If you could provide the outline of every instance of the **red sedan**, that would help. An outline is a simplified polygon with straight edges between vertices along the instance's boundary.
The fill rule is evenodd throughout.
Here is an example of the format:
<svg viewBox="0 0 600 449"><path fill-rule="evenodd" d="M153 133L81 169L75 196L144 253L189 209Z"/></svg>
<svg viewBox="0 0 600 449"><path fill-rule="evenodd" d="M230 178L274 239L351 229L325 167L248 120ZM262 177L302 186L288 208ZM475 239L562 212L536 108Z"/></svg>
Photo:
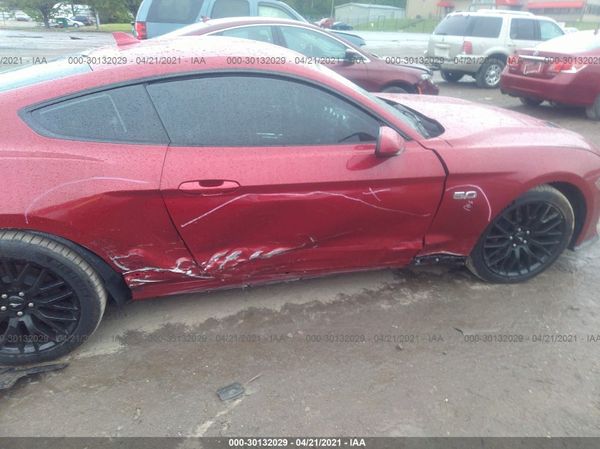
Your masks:
<svg viewBox="0 0 600 449"><path fill-rule="evenodd" d="M522 50L517 57L511 57L502 75L500 85L503 93L519 97L524 104L536 106L545 101L561 104L585 107L589 119L600 120L600 34L593 31L583 31L562 36L543 43L532 50Z"/></svg>
<svg viewBox="0 0 600 449"><path fill-rule="evenodd" d="M297 55L293 60L304 63L321 63L370 92L412 93L435 95L439 94L439 89L432 81L432 72L424 66L388 64L374 55L336 35L330 33L316 26L292 20L254 17L247 18L231 18L211 20L207 22L192 24L161 37L166 38L181 36L215 35L242 38L271 43L294 50L304 56Z"/></svg>
<svg viewBox="0 0 600 449"><path fill-rule="evenodd" d="M316 276L328 273L449 261L463 263L484 280L502 283L524 281L544 271L567 248L574 248L594 240L600 211L600 151L575 133L529 117L451 98L389 94L372 95L318 64L295 64L297 53L267 44L236 39L207 37L144 42L125 48L109 49L0 75L0 189L3 193L0 215L0 364L17 364L49 360L69 352L97 328L108 298L114 302Z"/></svg>

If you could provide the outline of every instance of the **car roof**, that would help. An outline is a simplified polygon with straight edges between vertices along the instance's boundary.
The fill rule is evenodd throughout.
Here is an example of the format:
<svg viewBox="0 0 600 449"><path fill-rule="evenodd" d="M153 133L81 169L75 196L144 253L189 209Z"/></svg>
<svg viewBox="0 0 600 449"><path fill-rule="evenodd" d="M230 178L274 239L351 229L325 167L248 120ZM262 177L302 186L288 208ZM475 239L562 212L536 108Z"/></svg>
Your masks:
<svg viewBox="0 0 600 449"><path fill-rule="evenodd" d="M300 26L322 31L324 29L306 22L302 22L297 20L266 17L233 17L229 18L211 19L204 22L197 22L178 29L165 35L157 37L159 39L164 37L181 36L198 31L204 31L209 32L214 30L226 28L234 26L253 25L285 25Z"/></svg>

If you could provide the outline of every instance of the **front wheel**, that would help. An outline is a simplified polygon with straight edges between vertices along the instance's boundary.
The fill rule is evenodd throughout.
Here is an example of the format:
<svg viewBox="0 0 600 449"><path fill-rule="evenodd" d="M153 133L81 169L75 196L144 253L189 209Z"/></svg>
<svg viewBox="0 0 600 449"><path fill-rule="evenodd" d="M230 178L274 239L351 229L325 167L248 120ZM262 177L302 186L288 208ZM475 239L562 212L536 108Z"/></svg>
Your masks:
<svg viewBox="0 0 600 449"><path fill-rule="evenodd" d="M513 283L525 281L544 271L556 260L569 244L574 232L574 213L568 199L556 189L547 185L534 188L520 197L500 213L484 232L467 261L467 267L476 275L486 281L497 283Z"/></svg>
<svg viewBox="0 0 600 449"><path fill-rule="evenodd" d="M477 86L483 88L495 88L499 85L501 77L502 72L505 66L505 62L499 59L491 58L486 60L477 73L475 77Z"/></svg>
<svg viewBox="0 0 600 449"><path fill-rule="evenodd" d="M16 365L48 361L66 354L82 343L95 331L102 317L106 303L106 293L100 279L88 263L66 246L44 237L25 232L0 230L0 365Z"/></svg>
<svg viewBox="0 0 600 449"><path fill-rule="evenodd" d="M388 93L395 93L402 94L411 93L413 92L409 92L406 88L398 86L389 86L382 90L384 91L381 92Z"/></svg>
<svg viewBox="0 0 600 449"><path fill-rule="evenodd" d="M538 99L526 97L519 97L520 100L523 105L535 107L540 105L543 101Z"/></svg>
<svg viewBox="0 0 600 449"><path fill-rule="evenodd" d="M443 79L448 82L458 82L463 78L464 74L459 72L455 72L442 70L441 72L440 72Z"/></svg>
<svg viewBox="0 0 600 449"><path fill-rule="evenodd" d="M599 94L593 105L587 108L586 109L586 114L589 119L594 120L600 120L600 96Z"/></svg>

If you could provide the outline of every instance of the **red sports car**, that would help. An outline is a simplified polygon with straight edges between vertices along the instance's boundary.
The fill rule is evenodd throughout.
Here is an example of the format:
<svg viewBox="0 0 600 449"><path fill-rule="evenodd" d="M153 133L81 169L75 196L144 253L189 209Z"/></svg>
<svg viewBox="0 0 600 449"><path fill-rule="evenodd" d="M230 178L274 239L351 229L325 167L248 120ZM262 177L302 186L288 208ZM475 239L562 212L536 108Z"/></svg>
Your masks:
<svg viewBox="0 0 600 449"><path fill-rule="evenodd" d="M292 20L254 17L246 18L227 18L192 24L160 37L161 39L182 36L224 36L248 39L270 43L291 49L303 55L297 55L292 60L307 63L321 63L370 92L412 93L435 95L439 94L439 89L432 81L432 72L424 66L387 64L384 60L349 42L316 26Z"/></svg>
<svg viewBox="0 0 600 449"><path fill-rule="evenodd" d="M591 119L600 120L600 33L592 31L583 31L562 36L540 44L533 50L522 50L517 57L511 57L502 75L500 85L503 93L519 97L524 104L536 106L545 101L561 104L586 107L587 116Z"/></svg>
<svg viewBox="0 0 600 449"><path fill-rule="evenodd" d="M218 37L146 41L0 75L0 189L3 193L0 215L0 364L39 362L61 356L80 344L98 327L108 298L119 304L128 300L323 275L329 273L447 261L465 263L477 276L492 282L524 281L547 269L566 248L575 248L594 239L600 211L600 151L574 133L526 116L450 98L391 94L372 95L319 64L295 64L296 53L268 44Z"/></svg>

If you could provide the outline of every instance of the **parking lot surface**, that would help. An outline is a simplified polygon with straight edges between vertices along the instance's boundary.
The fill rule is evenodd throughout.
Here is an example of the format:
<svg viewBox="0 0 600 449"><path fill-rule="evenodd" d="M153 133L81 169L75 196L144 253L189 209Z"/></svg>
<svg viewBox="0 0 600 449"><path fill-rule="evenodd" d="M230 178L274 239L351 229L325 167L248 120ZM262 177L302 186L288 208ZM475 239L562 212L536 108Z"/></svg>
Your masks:
<svg viewBox="0 0 600 449"><path fill-rule="evenodd" d="M180 296L109 307L97 333L68 359L67 369L21 381L13 388L0 394L0 436L218 436L222 435L507 436L600 436L600 315L599 290L600 248L600 243L577 253L567 252L551 269L526 284L492 285L480 282L462 268L429 267L359 273L249 289ZM529 108L495 90L481 90L467 79L453 86L440 80L440 93L533 115L580 133L596 143L600 137L599 124L586 120L583 110L549 107ZM83 43L59 43L66 33L43 46L33 37L7 38L11 31L2 31L0 53L60 55L111 41L100 34ZM244 396L222 403L215 391L236 381L245 386ZM417 54L423 49L411 44L410 50Z"/></svg>

